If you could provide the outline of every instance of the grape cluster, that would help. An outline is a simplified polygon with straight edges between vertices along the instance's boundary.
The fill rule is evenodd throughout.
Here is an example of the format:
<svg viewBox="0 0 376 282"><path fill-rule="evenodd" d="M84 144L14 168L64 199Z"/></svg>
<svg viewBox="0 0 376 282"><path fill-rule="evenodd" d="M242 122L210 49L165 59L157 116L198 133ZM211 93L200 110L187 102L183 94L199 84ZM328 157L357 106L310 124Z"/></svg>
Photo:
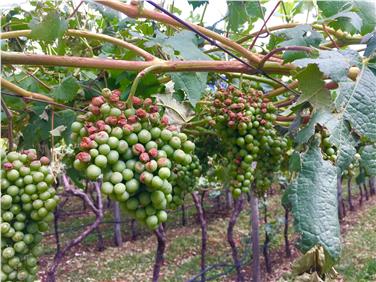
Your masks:
<svg viewBox="0 0 376 282"><path fill-rule="evenodd" d="M172 172L174 176L173 177L174 181L173 182L174 189L173 190L173 197L171 202L169 205L170 208L175 209L183 203L184 198L186 194L192 192L195 187L196 187L197 183L202 171L202 167L199 158L193 154L192 161L189 165L185 166L178 164L173 168Z"/></svg>
<svg viewBox="0 0 376 282"><path fill-rule="evenodd" d="M260 189L269 187L271 178L274 172L278 170L283 159L283 154L286 150L288 146L287 139L279 135L273 124L276 119L276 109L269 99L264 97L262 92L251 89L247 94L229 85L227 89L219 90L215 95L211 104L209 111L215 122L215 126L222 139L223 144L228 149L225 156L229 164L228 168L231 180L230 183L230 189L235 199L243 192L247 193L252 182L256 181L257 188Z"/></svg>
<svg viewBox="0 0 376 282"><path fill-rule="evenodd" d="M318 139L319 141L320 139L320 144L323 155L323 159L325 160L329 160L333 162L335 162L337 158L337 150L335 146L330 142L330 135L329 131L325 128L320 128L316 134L315 134Z"/></svg>
<svg viewBox="0 0 376 282"><path fill-rule="evenodd" d="M42 254L43 250L39 244L42 239L42 232L48 231L48 222L52 221L54 217L53 211L59 200L55 189L51 186L55 180L48 167L49 161L48 157L43 157L38 160L37 155L35 150L25 150L20 153L16 152L10 152L7 154L2 150L1 155L2 164L1 171L1 252L2 266L1 281L35 281L35 277L37 273L37 259Z"/></svg>
<svg viewBox="0 0 376 282"><path fill-rule="evenodd" d="M94 97L89 106L90 112L78 118L72 125L73 138L79 143L79 151L74 162L74 167L78 170L84 172L89 179L96 180L103 175L103 182L101 188L102 193L119 202L124 209L135 218L146 225L151 229L156 229L159 225L167 220L166 209L173 199L174 189L172 185L174 178L172 171L175 166L187 167L192 163L192 154L195 148L195 144L189 140L186 134L178 132L174 126L170 125L166 116L161 116L159 107L149 98L144 100L137 97L132 97L132 107L120 100L120 92L116 90L103 89L102 96Z"/></svg>

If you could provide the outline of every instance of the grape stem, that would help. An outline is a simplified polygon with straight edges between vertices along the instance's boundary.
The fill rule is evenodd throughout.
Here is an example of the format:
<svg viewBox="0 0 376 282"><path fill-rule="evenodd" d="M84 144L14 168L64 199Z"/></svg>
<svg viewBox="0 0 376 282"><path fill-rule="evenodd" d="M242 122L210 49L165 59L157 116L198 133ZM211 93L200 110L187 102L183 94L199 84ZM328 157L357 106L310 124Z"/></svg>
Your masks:
<svg viewBox="0 0 376 282"><path fill-rule="evenodd" d="M12 113L7 106L2 96L1 99L1 106L7 118L8 124L8 133L7 131L8 139L8 145L9 151L12 151L13 149L13 115Z"/></svg>
<svg viewBox="0 0 376 282"><path fill-rule="evenodd" d="M138 86L143 77L147 74L151 72L161 68L164 65L160 64L155 64L157 65L152 65L139 72L136 77L132 84L128 98L126 102L129 107L132 107L132 99L136 92Z"/></svg>
<svg viewBox="0 0 376 282"><path fill-rule="evenodd" d="M157 103L158 106L161 106L169 109L173 111L178 114L181 119L182 119L185 124L186 122L186 120L184 116L176 109L168 105L160 103Z"/></svg>
<svg viewBox="0 0 376 282"><path fill-rule="evenodd" d="M209 130L202 129L196 128L198 130L193 130L184 128L183 127L182 132L193 135L197 136L202 135L208 134L210 135L217 136L217 134L216 133Z"/></svg>
<svg viewBox="0 0 376 282"><path fill-rule="evenodd" d="M189 127L193 126L191 127L195 126L199 126L207 124L210 121L206 119L200 119L202 120L198 120L187 123L186 123L183 125Z"/></svg>

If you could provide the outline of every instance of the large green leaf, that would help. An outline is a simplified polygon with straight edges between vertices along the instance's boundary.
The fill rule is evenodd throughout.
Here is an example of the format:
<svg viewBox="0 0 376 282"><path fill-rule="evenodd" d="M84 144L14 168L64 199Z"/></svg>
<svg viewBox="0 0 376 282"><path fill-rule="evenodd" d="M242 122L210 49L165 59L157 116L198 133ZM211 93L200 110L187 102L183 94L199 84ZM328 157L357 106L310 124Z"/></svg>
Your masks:
<svg viewBox="0 0 376 282"><path fill-rule="evenodd" d="M79 88L80 88L76 78L72 77L73 76L68 76L56 87L53 89L52 94L55 99L62 102L70 102L74 100L77 95Z"/></svg>
<svg viewBox="0 0 376 282"><path fill-rule="evenodd" d="M327 108L331 105L331 98L329 90L325 88L325 83L322 78L322 74L316 64L309 64L306 68L300 71L296 76L298 80L299 84L299 88L303 94L299 98L297 102L299 104L303 103L307 101L313 106L318 109Z"/></svg>
<svg viewBox="0 0 376 282"><path fill-rule="evenodd" d="M299 59L294 61L295 64L301 67L305 67L309 64L317 64L321 72L335 81L339 81L346 80L347 78L348 69L352 66L357 64L356 56L353 52L349 51L344 52L320 50L318 58L309 58Z"/></svg>
<svg viewBox="0 0 376 282"><path fill-rule="evenodd" d="M330 23L331 27L352 33L360 31L362 35L373 31L376 25L376 17L375 19L376 10L375 1L363 1L365 0L357 1L323 1L319 0L317 4L323 16L330 20L335 20Z"/></svg>
<svg viewBox="0 0 376 282"><path fill-rule="evenodd" d="M317 244L322 245L332 258L337 259L340 253L340 231L337 210L337 175L335 167L329 162L323 160L320 150L317 144L313 144L306 153L302 155L302 167L298 176L289 186L287 191L289 200L292 206L292 210L294 218L294 225L296 230L300 235L299 242L299 246L302 251L306 252Z"/></svg>
<svg viewBox="0 0 376 282"><path fill-rule="evenodd" d="M198 38L195 33L190 31L184 30L174 34L174 35L170 37L158 31L155 32L155 37L148 40L145 44L146 47L160 46L164 52L173 59L199 60L211 60L210 56L206 55L198 46Z"/></svg>
<svg viewBox="0 0 376 282"><path fill-rule="evenodd" d="M351 33L360 32L363 24L363 20L362 19L357 13L350 11L345 11L337 14L327 19L328 20L335 20L330 22L329 26L330 26L336 29L340 29Z"/></svg>
<svg viewBox="0 0 376 282"><path fill-rule="evenodd" d="M228 9L228 18L229 26L231 30L236 31L244 24L247 22L253 22L259 18L263 18L264 13L266 9L260 5L259 1L227 1Z"/></svg>
<svg viewBox="0 0 376 282"><path fill-rule="evenodd" d="M331 0L327 1L317 1L317 4L319 8L321 11L322 15L326 17L330 17L339 13L340 12L345 10L351 7L352 1L334 1Z"/></svg>
<svg viewBox="0 0 376 282"><path fill-rule="evenodd" d="M362 69L353 88L348 88L349 93L341 93L345 97L341 114L343 120L349 121L353 130L361 136L365 136L371 140L376 142L376 113L375 109L376 101L376 76L365 64Z"/></svg>
<svg viewBox="0 0 376 282"><path fill-rule="evenodd" d="M376 5L375 1L369 1L362 0L358 1L354 1L353 4L354 9L360 17L362 20L363 24L361 30L361 34L366 34L373 31L375 29L376 25Z"/></svg>
<svg viewBox="0 0 376 282"><path fill-rule="evenodd" d="M32 31L31 32L30 37L34 39L42 40L50 42L62 36L68 27L67 21L63 18L56 12L49 12L41 21L37 18L35 18L30 22L29 26Z"/></svg>
<svg viewBox="0 0 376 282"><path fill-rule="evenodd" d="M172 79L175 84L175 89L179 89L183 90L186 94L189 101L194 107L198 101L199 101L204 92L206 85L207 77L207 73L197 73L184 72L180 73L170 73Z"/></svg>
<svg viewBox="0 0 376 282"><path fill-rule="evenodd" d="M323 40L323 36L318 32L312 29L311 25L299 25L294 28L288 29L275 32L270 40L276 41L278 47L297 46L309 46L318 47ZM283 59L287 62L293 61L300 58L306 57L306 53L301 51L286 51L283 55Z"/></svg>
<svg viewBox="0 0 376 282"><path fill-rule="evenodd" d="M368 176L376 176L376 149L375 145L368 145L364 147L361 153L361 164L364 168Z"/></svg>
<svg viewBox="0 0 376 282"><path fill-rule="evenodd" d="M174 36L170 37L165 41L164 45L171 46L174 50L178 51L181 58L189 60L211 60L211 58L202 51L198 46L198 39L195 33L190 31L184 30L183 31L176 33Z"/></svg>
<svg viewBox="0 0 376 282"><path fill-rule="evenodd" d="M298 172L301 170L301 158L300 154L296 151L294 151L291 155L289 159L289 171L293 171Z"/></svg>

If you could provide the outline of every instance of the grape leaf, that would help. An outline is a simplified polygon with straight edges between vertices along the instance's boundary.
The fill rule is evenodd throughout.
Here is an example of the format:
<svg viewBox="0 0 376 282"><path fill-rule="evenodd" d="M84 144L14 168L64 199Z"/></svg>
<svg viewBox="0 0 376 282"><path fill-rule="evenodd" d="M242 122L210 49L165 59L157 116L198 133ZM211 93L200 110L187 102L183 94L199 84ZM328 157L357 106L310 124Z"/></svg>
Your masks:
<svg viewBox="0 0 376 282"><path fill-rule="evenodd" d="M260 5L259 1L227 1L228 11L228 18L229 26L231 30L236 31L246 22L253 22L259 18L263 17L265 10L265 8Z"/></svg>
<svg viewBox="0 0 376 282"><path fill-rule="evenodd" d="M209 1L207 0L188 0L188 2L191 6L192 4L193 9L199 8L201 6L207 3L209 3Z"/></svg>
<svg viewBox="0 0 376 282"><path fill-rule="evenodd" d="M73 76L68 76L56 87L53 90L51 94L57 101L66 102L70 102L74 100L77 95L78 91L80 88L76 78L72 77Z"/></svg>
<svg viewBox="0 0 376 282"><path fill-rule="evenodd" d="M354 1L353 4L354 9L361 18L363 23L361 30L361 34L366 34L373 31L375 29L376 25L376 5L375 1L366 1L362 0L360 1Z"/></svg>
<svg viewBox="0 0 376 282"><path fill-rule="evenodd" d="M198 46L198 39L195 33L190 31L184 30L174 34L174 35L170 37L158 31L155 32L155 37L151 38L147 41L144 45L149 48L155 46L160 46L165 53L173 59L199 60L211 60L211 57L205 54ZM179 51L177 55L175 51Z"/></svg>
<svg viewBox="0 0 376 282"><path fill-rule="evenodd" d="M376 113L375 109L376 101L376 76L365 64L361 70L361 71L353 88L347 88L347 93L341 92L343 103L343 109L341 113L341 118L349 122L353 130L360 136L365 136L372 141L376 141Z"/></svg>
<svg viewBox="0 0 376 282"><path fill-rule="evenodd" d="M300 154L296 151L294 151L290 157L289 160L289 171L293 171L298 172L301 170L301 158Z"/></svg>
<svg viewBox="0 0 376 282"><path fill-rule="evenodd" d="M51 12L44 16L41 21L37 18L33 18L29 25L31 32L30 37L33 39L41 40L45 41L50 42L62 36L68 27L67 21L63 18L56 12Z"/></svg>
<svg viewBox="0 0 376 282"><path fill-rule="evenodd" d="M301 104L307 101L313 106L318 109L327 108L331 103L331 99L329 90L325 88L325 83L322 79L322 74L317 66L318 65L310 64L308 66L297 74L296 77L299 83L299 89L301 90L302 94L297 101L297 104Z"/></svg>
<svg viewBox="0 0 376 282"><path fill-rule="evenodd" d="M317 1L317 4L323 16L329 19L336 20L328 25L331 27L352 33L354 33L359 30L361 34L365 34L373 31L376 25L376 17L375 19L376 10L375 1Z"/></svg>
<svg viewBox="0 0 376 282"><path fill-rule="evenodd" d="M292 206L292 211L294 218L294 225L297 232L301 235L298 243L301 250L306 252L317 244L322 245L332 258L337 259L340 253L340 232L337 207L337 175L335 167L329 162L323 160L320 150L317 144L312 144L306 153L302 155L302 168L297 177L289 186L287 192L289 201Z"/></svg>
<svg viewBox="0 0 376 282"><path fill-rule="evenodd" d="M180 57L184 59L199 60L211 60L211 58L202 51L198 46L198 39L195 33L190 31L184 30L177 33L173 36L168 38L163 45L171 46L175 50L179 52Z"/></svg>
<svg viewBox="0 0 376 282"><path fill-rule="evenodd" d="M361 164L364 168L368 176L376 176L376 147L373 145L368 145L364 147L362 152L361 153Z"/></svg>
<svg viewBox="0 0 376 282"><path fill-rule="evenodd" d="M172 79L175 84L175 89L179 89L183 90L186 94L189 101L192 105L194 107L201 97L206 87L207 73L198 73L184 72L179 73L170 73Z"/></svg>
<svg viewBox="0 0 376 282"><path fill-rule="evenodd" d="M347 78L348 69L352 66L357 64L359 59L358 55L348 50L344 52L332 51L320 50L318 58L309 58L299 59L294 61L295 64L301 67L305 67L309 64L317 64L321 72L335 81L339 81L346 80Z"/></svg>
<svg viewBox="0 0 376 282"><path fill-rule="evenodd" d="M62 110L57 112L55 112L54 120L54 124L55 128L59 128L60 137L64 139L65 140L67 144L69 144L71 140L71 125L76 119L76 114L73 110L67 109L66 110ZM56 138L55 141L57 141L61 138Z"/></svg>
<svg viewBox="0 0 376 282"><path fill-rule="evenodd" d="M333 27L335 29L341 29L348 32L353 33L361 31L361 30L363 23L362 19L357 13L349 11L345 11L337 14L325 20L335 20L331 22L330 22L329 26Z"/></svg>
<svg viewBox="0 0 376 282"><path fill-rule="evenodd" d="M317 1L317 5L321 11L322 15L326 17L330 17L337 14L342 11L346 10L351 7L352 3L352 1Z"/></svg>
<svg viewBox="0 0 376 282"><path fill-rule="evenodd" d="M299 25L294 28L282 30L274 33L272 38L275 38L272 40L276 41L278 47L297 46L309 46L318 47L323 40L323 36L318 32L312 29L311 25ZM306 52L298 51L287 51L283 53L283 58L286 62L290 62L300 58L306 57Z"/></svg>

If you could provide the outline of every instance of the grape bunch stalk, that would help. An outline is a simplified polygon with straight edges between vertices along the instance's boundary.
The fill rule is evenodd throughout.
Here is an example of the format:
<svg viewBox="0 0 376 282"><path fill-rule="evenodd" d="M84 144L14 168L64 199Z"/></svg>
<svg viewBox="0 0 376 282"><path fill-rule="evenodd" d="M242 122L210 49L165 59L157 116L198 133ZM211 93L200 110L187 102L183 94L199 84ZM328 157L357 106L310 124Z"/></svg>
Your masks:
<svg viewBox="0 0 376 282"><path fill-rule="evenodd" d="M51 185L55 182L48 166L51 161L46 157L37 158L36 150L31 149L22 151L21 153L13 151L8 153L4 151L1 152L1 225L1 258L2 264L1 281L35 281L37 272L37 261L39 256L43 253L43 249L40 243L42 239L42 233L48 230L49 224L54 218L53 212L59 202L59 198L56 194L56 189Z"/></svg>
<svg viewBox="0 0 376 282"><path fill-rule="evenodd" d="M119 201L123 209L136 219L145 224L151 229L156 229L159 225L167 220L167 209L173 201L173 195L178 196L172 184L177 176L173 171L176 166L187 167L192 163L195 144L189 140L186 134L177 131L176 127L169 124L168 116L162 116L160 107L154 103L151 98L142 99L137 97L132 97L131 106L120 100L120 91L116 90L103 89L102 95L93 98L89 107L90 111L84 115L78 116L77 121L72 124L72 137L79 145L74 164L75 169L81 171L91 180L102 178L103 182L101 188L102 193L114 200Z"/></svg>
<svg viewBox="0 0 376 282"><path fill-rule="evenodd" d="M212 123L222 140L222 144L226 147L225 157L229 165L230 187L233 196L237 198L243 193L249 192L251 183L255 182L257 189L265 190L270 186L273 175L273 173L279 169L284 158L284 154L287 150L290 144L285 137L280 136L273 123L276 119L276 108L267 98L263 97L263 93L252 88L247 92L243 92L230 85L227 89L222 89L215 93L212 99L208 110L215 123Z"/></svg>

